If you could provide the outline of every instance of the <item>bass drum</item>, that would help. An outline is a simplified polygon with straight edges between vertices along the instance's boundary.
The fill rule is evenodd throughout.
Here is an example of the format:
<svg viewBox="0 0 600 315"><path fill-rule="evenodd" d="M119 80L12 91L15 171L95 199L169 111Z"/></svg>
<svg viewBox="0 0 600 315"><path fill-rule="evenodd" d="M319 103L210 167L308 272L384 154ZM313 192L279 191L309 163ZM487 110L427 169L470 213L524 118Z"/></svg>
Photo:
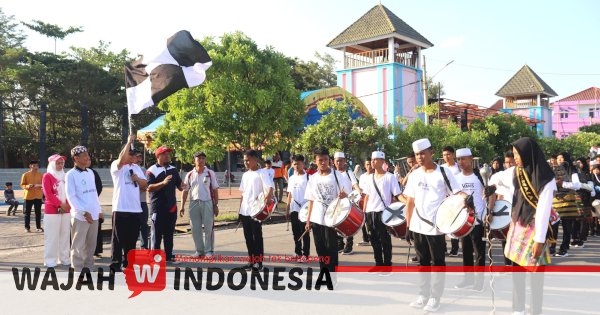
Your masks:
<svg viewBox="0 0 600 315"><path fill-rule="evenodd" d="M325 213L324 222L325 225L333 228L344 237L350 237L360 231L365 221L365 215L361 209L347 198L336 198L328 207Z"/></svg>
<svg viewBox="0 0 600 315"><path fill-rule="evenodd" d="M441 232L460 239L468 235L474 228L476 220L473 210L467 208L464 197L459 195L453 195L446 198L440 205L434 218L434 223L437 229Z"/></svg>

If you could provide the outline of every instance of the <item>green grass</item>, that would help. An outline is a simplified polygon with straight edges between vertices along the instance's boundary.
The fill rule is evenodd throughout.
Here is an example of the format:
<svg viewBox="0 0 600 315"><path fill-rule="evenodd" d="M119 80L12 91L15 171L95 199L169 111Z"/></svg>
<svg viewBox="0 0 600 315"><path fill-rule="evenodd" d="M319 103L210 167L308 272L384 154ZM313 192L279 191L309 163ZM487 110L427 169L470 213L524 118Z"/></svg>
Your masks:
<svg viewBox="0 0 600 315"><path fill-rule="evenodd" d="M238 213L224 213L226 214L222 214L218 215L215 219L215 222L232 221L237 221L238 219Z"/></svg>

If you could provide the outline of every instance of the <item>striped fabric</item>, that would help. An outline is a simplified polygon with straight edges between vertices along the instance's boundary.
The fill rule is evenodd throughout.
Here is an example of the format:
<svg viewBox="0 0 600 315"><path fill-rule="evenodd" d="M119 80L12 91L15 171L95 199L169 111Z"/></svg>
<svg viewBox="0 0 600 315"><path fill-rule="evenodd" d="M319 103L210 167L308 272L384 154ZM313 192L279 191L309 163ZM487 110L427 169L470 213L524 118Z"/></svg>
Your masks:
<svg viewBox="0 0 600 315"><path fill-rule="evenodd" d="M584 212L584 206L582 202L581 198L577 193L573 192L574 193L558 194L553 198L553 207L559 214L561 218L568 217L577 217L581 216Z"/></svg>
<svg viewBox="0 0 600 315"><path fill-rule="evenodd" d="M504 255L509 259L520 266L534 266L547 265L551 263L551 260L547 241L544 245L543 250L543 254L536 260L532 258L534 241L535 228L534 225L523 226L519 223L512 222L507 235L507 243L504 250Z"/></svg>

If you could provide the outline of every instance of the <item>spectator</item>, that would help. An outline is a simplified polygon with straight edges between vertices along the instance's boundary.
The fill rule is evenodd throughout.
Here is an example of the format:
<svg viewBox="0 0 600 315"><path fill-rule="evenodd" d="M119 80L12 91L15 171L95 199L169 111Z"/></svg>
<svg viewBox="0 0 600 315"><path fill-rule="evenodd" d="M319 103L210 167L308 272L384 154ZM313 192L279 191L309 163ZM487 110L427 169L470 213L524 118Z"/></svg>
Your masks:
<svg viewBox="0 0 600 315"><path fill-rule="evenodd" d="M95 185L94 173L87 168L91 165L91 160L86 147L82 146L76 146L71 150L71 154L75 163L75 167L66 173L66 185L67 199L71 207L71 234L72 238L71 257L71 264L75 271L79 272L84 268L92 269L94 265L93 254L95 249L97 238L98 220L103 217L100 204Z"/></svg>
<svg viewBox="0 0 600 315"><path fill-rule="evenodd" d="M280 158L280 155L276 153L273 157L272 167L274 175L273 177L273 182L275 186L275 196L279 202L283 202L284 178L284 174L283 163Z"/></svg>
<svg viewBox="0 0 600 315"><path fill-rule="evenodd" d="M10 205L8 210L7 211L7 216L10 216L11 209L12 211L13 216L15 216L18 209L19 204L20 204L16 199L14 195L14 192L12 188L13 186L12 182L6 182L5 185L6 185L4 193L5 198L5 202Z"/></svg>
<svg viewBox="0 0 600 315"><path fill-rule="evenodd" d="M43 193L42 192L42 175L39 171L39 161L30 161L29 166L30 170L22 175L21 183L21 187L25 190L24 194L25 204L25 228L27 232L30 232L30 220L32 207L35 207L36 232L43 232L41 225L41 209Z"/></svg>
<svg viewBox="0 0 600 315"><path fill-rule="evenodd" d="M55 267L60 263L65 266L70 266L70 259L69 255L70 247L70 206L67 200L65 185L65 178L64 165L67 157L55 154L48 158L48 164L47 173L43 175L42 184L43 192L45 196L44 219L44 225L45 229L44 238L44 265L48 267Z"/></svg>

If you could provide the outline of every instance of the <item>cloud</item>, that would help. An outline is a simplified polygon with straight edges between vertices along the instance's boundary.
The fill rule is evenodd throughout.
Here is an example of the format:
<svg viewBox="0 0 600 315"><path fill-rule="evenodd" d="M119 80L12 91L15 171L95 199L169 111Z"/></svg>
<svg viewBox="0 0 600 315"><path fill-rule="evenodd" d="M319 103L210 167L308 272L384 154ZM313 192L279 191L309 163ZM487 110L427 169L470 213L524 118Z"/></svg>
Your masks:
<svg viewBox="0 0 600 315"><path fill-rule="evenodd" d="M457 48L463 46L463 45L465 41L465 37L463 36L451 36L443 41L440 45L440 47L445 48Z"/></svg>

